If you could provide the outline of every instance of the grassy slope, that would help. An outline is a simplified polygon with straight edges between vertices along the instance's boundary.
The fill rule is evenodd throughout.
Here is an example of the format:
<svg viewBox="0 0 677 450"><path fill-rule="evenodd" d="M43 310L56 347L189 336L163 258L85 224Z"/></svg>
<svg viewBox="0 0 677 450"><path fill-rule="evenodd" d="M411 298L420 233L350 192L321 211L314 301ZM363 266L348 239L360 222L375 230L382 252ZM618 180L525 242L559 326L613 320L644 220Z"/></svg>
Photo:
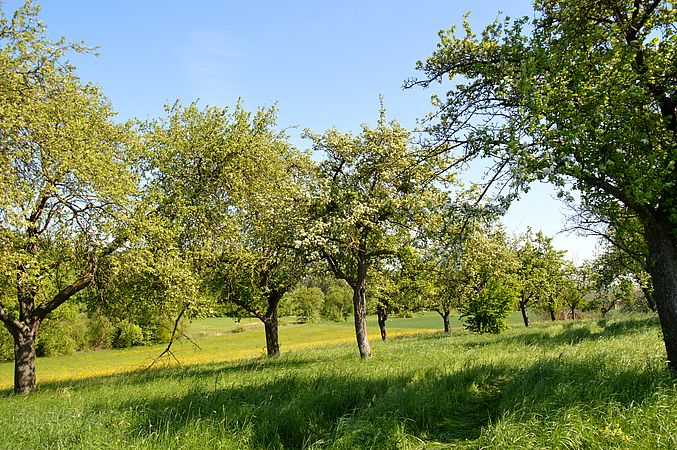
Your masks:
<svg viewBox="0 0 677 450"><path fill-rule="evenodd" d="M449 337L438 333L399 337L386 343L374 342L374 357L360 361L353 342L336 344L342 329L350 331L350 324L338 324L321 336L326 347L288 352L278 360L259 358L97 377L85 380L44 382L37 393L26 398L5 394L0 399L0 447L5 448L288 448L454 448L677 448L677 383L666 370L660 332L655 319L639 316L601 322L540 324L527 330L517 326L502 336L476 336L457 329ZM292 334L321 329L315 325L289 325L283 328L289 342ZM260 330L228 335L233 338L260 337ZM202 333L210 333L212 324L202 323ZM61 361L69 358L54 358L53 368ZM415 319L424 323L433 316ZM216 339L203 334L200 340Z"/></svg>

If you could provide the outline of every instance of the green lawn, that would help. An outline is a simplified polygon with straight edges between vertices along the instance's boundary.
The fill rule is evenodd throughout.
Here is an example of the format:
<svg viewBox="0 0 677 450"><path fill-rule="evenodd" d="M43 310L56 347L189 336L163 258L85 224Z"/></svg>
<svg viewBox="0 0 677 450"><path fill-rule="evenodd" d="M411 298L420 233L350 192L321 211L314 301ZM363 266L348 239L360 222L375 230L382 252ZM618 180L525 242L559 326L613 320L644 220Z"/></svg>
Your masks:
<svg viewBox="0 0 677 450"><path fill-rule="evenodd" d="M391 326L400 330L399 337L381 343L371 327L374 357L360 361L351 333L351 323L290 325L280 327L284 355L276 360L259 357L132 372L119 375L50 381L44 373L37 393L27 397L11 395L6 389L0 398L0 448L24 449L45 448L156 448L379 448L592 448L677 448L677 382L667 370L658 321L649 316L618 317L605 321L541 323L527 329L517 325L502 335L474 335L457 327L450 335L425 330L442 325L438 317L429 314L410 319L392 319ZM194 353L220 352L213 359L233 352L220 349L217 338L227 339L230 346L246 349L250 341L261 355L262 331L253 325L240 333L218 331L223 323L213 319L193 324L189 330L203 349L198 351L183 343L179 359ZM64 364L80 368L94 356L115 365L132 358L129 351L106 351L42 360L39 370L47 372ZM420 335L406 335L410 331L423 330ZM149 348L132 350L153 354Z"/></svg>
<svg viewBox="0 0 677 450"><path fill-rule="evenodd" d="M207 362L230 361L261 356L265 354L265 338L262 323L256 319L244 319L238 323L233 318L207 318L189 322L186 332L191 341L185 339L174 344L172 349L178 360L183 366ZM38 384L51 381L89 378L93 376L109 375L141 369L149 366L167 345L156 345L128 349L92 351L63 356L40 358L36 361ZM280 323L281 352L344 343L355 342L353 321L298 324L295 318L281 318ZM439 330L442 326L441 318L436 313L420 313L411 318L393 318L387 322L391 336ZM0 389L13 386L13 363L1 363L0 368ZM380 337L375 317L370 317L368 322L370 334L374 340ZM176 360L164 359L162 365L176 364ZM453 325L460 326L460 322L456 320Z"/></svg>

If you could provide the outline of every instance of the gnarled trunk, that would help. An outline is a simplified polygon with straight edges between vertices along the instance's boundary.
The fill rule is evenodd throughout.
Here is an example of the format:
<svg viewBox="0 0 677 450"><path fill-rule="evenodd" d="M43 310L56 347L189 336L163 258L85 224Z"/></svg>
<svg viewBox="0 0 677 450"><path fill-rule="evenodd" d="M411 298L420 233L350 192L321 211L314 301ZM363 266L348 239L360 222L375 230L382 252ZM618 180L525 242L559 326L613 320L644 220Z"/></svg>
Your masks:
<svg viewBox="0 0 677 450"><path fill-rule="evenodd" d="M284 291L272 291L268 297L268 306L266 312L261 319L264 325L265 335L266 339L267 353L268 357L276 358L280 356L279 341L278 331L279 327L277 310Z"/></svg>
<svg viewBox="0 0 677 450"><path fill-rule="evenodd" d="M14 337L14 351L15 359L14 382L14 393L27 394L34 391L36 387L36 374L35 361L36 357L35 348L35 337L33 333L26 334L18 333Z"/></svg>
<svg viewBox="0 0 677 450"><path fill-rule="evenodd" d="M354 318L357 343L361 358L366 358L371 356L371 350L367 333L366 318L367 314L366 303L366 285L367 265L365 261L358 261L358 276L356 282L353 286L353 296Z"/></svg>
<svg viewBox="0 0 677 450"><path fill-rule="evenodd" d="M526 301L522 300L519 303L520 308L523 320L525 327L529 327L530 323L526 307L527 303Z"/></svg>
<svg viewBox="0 0 677 450"><path fill-rule="evenodd" d="M436 312L441 316L443 320L444 330L445 333L450 333L450 321L449 317L450 315L450 311L445 309L443 310L437 310Z"/></svg>
<svg viewBox="0 0 677 450"><path fill-rule="evenodd" d="M385 341L387 338L386 325L386 321L388 317L387 306L381 303L380 302L377 306L378 323L382 340Z"/></svg>
<svg viewBox="0 0 677 450"><path fill-rule="evenodd" d="M651 276L654 290L653 294L662 329L667 354L668 366L677 373L677 241L667 220L663 222L655 222L644 228L650 256L649 272Z"/></svg>
<svg viewBox="0 0 677 450"><path fill-rule="evenodd" d="M276 311L269 317L268 317L263 321L264 325L266 340L267 351L267 355L270 357L276 358L280 356L279 344L278 329L278 320L277 313Z"/></svg>

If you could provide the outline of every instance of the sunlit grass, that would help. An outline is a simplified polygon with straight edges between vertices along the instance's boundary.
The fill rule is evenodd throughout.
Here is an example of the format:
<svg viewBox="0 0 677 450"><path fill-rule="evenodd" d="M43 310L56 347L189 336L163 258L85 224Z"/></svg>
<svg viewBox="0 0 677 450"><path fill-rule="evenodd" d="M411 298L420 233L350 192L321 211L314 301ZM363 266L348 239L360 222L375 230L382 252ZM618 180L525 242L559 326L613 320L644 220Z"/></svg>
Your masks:
<svg viewBox="0 0 677 450"><path fill-rule="evenodd" d="M265 339L262 324L256 319L244 319L238 322L231 318L209 318L192 321L185 331L190 340L182 339L171 347L176 359L167 357L157 363L163 365L190 365L211 362L241 360L265 355ZM155 361L165 348L164 344L125 349L90 351L63 356L40 358L36 361L38 383L72 379L84 379L97 376L118 374L145 368ZM355 342L353 321L298 324L295 318L282 318L280 322L280 340L282 352L350 342ZM388 322L389 334L393 336L439 330L439 317L433 313L422 313L410 318L393 318ZM13 363L2 363L0 367L0 390L13 385ZM379 335L376 320L372 318L368 321L370 334L375 340ZM233 332L234 328L243 332Z"/></svg>
<svg viewBox="0 0 677 450"><path fill-rule="evenodd" d="M386 448L593 448L677 448L677 383L667 369L658 321L648 316L633 316L600 321L542 323L528 329L516 326L503 335L474 335L457 328L449 336L435 331L378 342L373 328L374 357L363 361L358 357L350 324L284 325L283 356L276 360L253 358L131 372L123 375L95 377L83 380L46 381L29 397L11 395L8 390L0 402L0 448L153 448L157 449L180 448ZM261 329L219 336L256 341L261 355ZM300 348L312 334L318 336L313 348ZM342 328L349 334L341 344Z"/></svg>

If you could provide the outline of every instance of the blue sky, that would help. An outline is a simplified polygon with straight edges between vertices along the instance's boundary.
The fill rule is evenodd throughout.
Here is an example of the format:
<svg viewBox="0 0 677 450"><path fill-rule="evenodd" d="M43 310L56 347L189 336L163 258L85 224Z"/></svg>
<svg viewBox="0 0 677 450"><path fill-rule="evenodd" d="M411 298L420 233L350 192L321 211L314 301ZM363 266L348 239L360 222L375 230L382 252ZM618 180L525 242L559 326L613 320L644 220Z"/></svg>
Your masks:
<svg viewBox="0 0 677 450"><path fill-rule="evenodd" d="M41 16L53 38L64 37L98 47L99 57L89 55L72 57L82 79L99 84L123 119L160 116L164 104L180 98L185 104L200 98L201 104L232 105L241 97L250 110L262 105L278 104L280 127L299 127L290 131L293 142L302 148L309 145L298 137L304 128L320 131L333 127L346 131L358 132L362 123L374 123L378 116L379 94L384 94L388 115L408 127L414 127L417 118L432 110L429 101L430 92L419 89L402 91L405 78L416 76L415 63L435 51L438 30L460 24L464 13L471 11L470 21L477 31L503 13L512 17L532 14L531 0L431 1L288 1L115 1L44 0ZM561 205L550 198L552 189L539 185L511 208L504 222L510 232L519 232L530 226L552 235L562 229ZM557 247L569 250L569 257L578 261L592 255L593 240L558 234L555 241ZM4 11L16 8L20 1L5 1Z"/></svg>

